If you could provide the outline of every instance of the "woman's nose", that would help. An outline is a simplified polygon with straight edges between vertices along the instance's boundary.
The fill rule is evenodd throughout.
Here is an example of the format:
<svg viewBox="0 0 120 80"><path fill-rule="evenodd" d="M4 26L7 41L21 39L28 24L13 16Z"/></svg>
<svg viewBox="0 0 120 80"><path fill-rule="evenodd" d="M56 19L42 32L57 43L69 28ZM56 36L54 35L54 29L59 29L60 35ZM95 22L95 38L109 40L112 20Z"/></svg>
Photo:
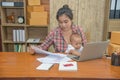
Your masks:
<svg viewBox="0 0 120 80"><path fill-rule="evenodd" d="M65 23L62 23L62 26L65 27Z"/></svg>

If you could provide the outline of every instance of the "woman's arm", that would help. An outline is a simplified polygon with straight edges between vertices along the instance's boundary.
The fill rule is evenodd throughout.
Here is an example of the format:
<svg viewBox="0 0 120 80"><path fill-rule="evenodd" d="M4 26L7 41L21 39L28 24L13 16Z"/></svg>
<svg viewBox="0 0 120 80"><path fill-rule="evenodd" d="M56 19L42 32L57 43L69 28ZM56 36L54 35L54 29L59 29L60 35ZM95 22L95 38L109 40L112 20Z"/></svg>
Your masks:
<svg viewBox="0 0 120 80"><path fill-rule="evenodd" d="M35 47L38 47L40 49L47 50L49 48L53 41L53 33L51 32L46 38L42 44ZM31 47L33 46L29 46L29 50L30 54L35 54L37 52Z"/></svg>
<svg viewBox="0 0 120 80"><path fill-rule="evenodd" d="M47 49L53 44L53 40L54 32L52 30L48 35L44 41L41 45L38 45L38 48L45 50L49 50Z"/></svg>

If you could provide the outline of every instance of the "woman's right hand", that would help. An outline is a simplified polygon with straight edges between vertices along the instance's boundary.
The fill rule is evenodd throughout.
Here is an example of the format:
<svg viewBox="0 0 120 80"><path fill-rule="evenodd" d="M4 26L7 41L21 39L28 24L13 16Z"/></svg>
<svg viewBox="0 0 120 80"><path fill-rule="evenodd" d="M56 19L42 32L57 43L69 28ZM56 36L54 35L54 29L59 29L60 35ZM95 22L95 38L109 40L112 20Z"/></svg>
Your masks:
<svg viewBox="0 0 120 80"><path fill-rule="evenodd" d="M29 53L33 55L34 53L35 55L35 50L31 47L33 46L29 46Z"/></svg>

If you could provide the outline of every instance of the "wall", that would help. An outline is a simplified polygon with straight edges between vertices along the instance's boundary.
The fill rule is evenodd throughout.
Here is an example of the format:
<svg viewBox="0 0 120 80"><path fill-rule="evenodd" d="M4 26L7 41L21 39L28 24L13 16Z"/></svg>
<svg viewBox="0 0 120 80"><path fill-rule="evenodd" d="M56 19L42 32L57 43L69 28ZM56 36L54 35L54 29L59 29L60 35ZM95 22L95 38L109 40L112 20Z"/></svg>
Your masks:
<svg viewBox="0 0 120 80"><path fill-rule="evenodd" d="M50 0L50 25L49 30L50 30L54 29L57 25L58 24L56 20L56 14L57 10L65 4L68 4L71 9L73 10L74 18L73 22L76 24L81 26L86 34L87 38L89 42L96 41L100 41L104 39L104 37L108 36L106 35L107 31L107 23L105 23L105 15L106 17L105 13L106 5L105 5L107 0ZM105 26L106 24L106 28Z"/></svg>
<svg viewBox="0 0 120 80"><path fill-rule="evenodd" d="M109 22L109 32L116 31L120 31L120 19L110 19Z"/></svg>

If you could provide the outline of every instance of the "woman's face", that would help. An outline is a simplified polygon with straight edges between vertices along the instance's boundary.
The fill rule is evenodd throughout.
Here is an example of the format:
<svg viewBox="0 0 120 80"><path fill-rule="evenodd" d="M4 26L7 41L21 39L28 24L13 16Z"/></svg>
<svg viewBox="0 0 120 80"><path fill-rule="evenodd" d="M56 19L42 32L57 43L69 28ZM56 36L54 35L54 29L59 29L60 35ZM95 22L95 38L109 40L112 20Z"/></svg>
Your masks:
<svg viewBox="0 0 120 80"><path fill-rule="evenodd" d="M71 29L72 21L69 17L64 14L60 16L59 15L58 21L60 28L64 31L69 30L67 29Z"/></svg>

